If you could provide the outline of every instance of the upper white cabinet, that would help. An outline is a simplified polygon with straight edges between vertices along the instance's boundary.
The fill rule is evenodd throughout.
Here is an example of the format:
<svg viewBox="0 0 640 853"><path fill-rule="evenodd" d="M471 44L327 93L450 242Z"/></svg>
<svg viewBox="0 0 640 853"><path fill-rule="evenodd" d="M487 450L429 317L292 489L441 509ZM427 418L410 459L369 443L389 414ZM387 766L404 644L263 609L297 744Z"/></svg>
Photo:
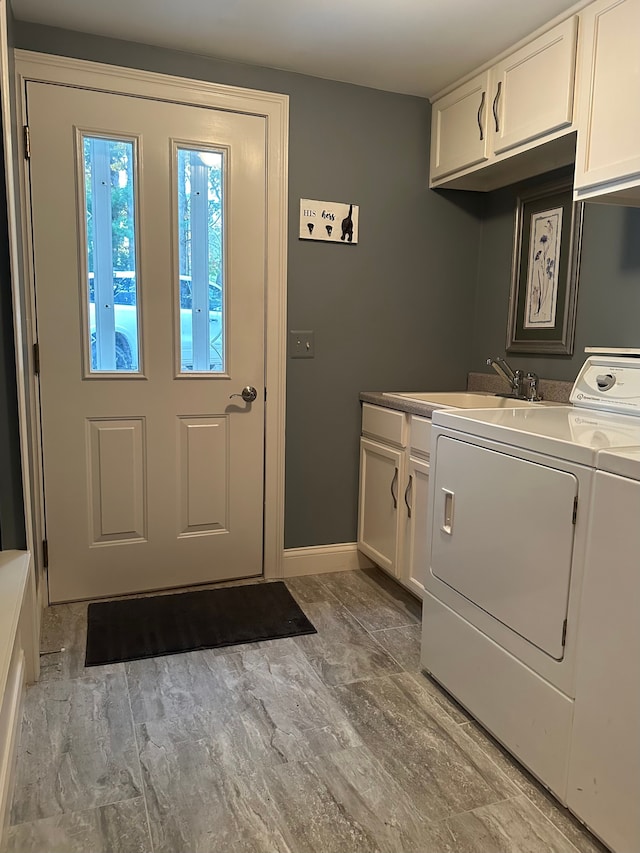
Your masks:
<svg viewBox="0 0 640 853"><path fill-rule="evenodd" d="M573 108L578 18L573 16L514 51L488 69L462 84L435 101L432 108L432 135L430 187L449 186L462 189L489 190L572 162L575 155L575 139L566 137L573 129ZM542 146L553 141L558 144Z"/></svg>
<svg viewBox="0 0 640 853"><path fill-rule="evenodd" d="M489 80L489 73L485 72L462 85L433 104L431 146L431 181L486 161L488 157L487 103Z"/></svg>
<svg viewBox="0 0 640 853"><path fill-rule="evenodd" d="M575 196L577 200L590 198L595 201L640 204L640 0L597 0L581 13L578 104L577 109L578 135L575 178Z"/></svg>
<svg viewBox="0 0 640 853"><path fill-rule="evenodd" d="M596 0L589 4L579 4L580 12L520 46L433 101L432 130L430 186L482 191L489 191L575 162L574 199L640 206L640 0Z"/></svg>
<svg viewBox="0 0 640 853"><path fill-rule="evenodd" d="M536 39L497 64L491 69L492 115L491 137L493 154L498 154L572 125L577 28L577 20L575 16Z"/></svg>

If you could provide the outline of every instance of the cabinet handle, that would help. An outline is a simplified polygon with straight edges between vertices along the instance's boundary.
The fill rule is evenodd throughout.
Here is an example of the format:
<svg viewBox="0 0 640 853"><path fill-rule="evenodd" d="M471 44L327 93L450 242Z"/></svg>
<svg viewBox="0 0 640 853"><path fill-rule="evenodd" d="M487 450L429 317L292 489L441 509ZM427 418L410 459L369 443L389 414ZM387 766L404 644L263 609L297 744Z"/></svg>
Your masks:
<svg viewBox="0 0 640 853"><path fill-rule="evenodd" d="M499 132L499 126L498 105L501 93L502 81L498 81L497 91L493 103L493 113L495 124L495 128L496 132Z"/></svg>
<svg viewBox="0 0 640 853"><path fill-rule="evenodd" d="M397 484L399 471L397 466L395 468L394 476L391 483L391 494L394 504L394 509L397 509L398 503L397 493L394 492L394 488Z"/></svg>
<svg viewBox="0 0 640 853"><path fill-rule="evenodd" d="M479 127L480 135L480 141L484 140L484 131L482 123L482 115L485 103L486 95L486 91L483 90L480 104L477 115L477 122Z"/></svg>
<svg viewBox="0 0 640 853"><path fill-rule="evenodd" d="M442 490L445 496L444 505L444 516L443 520L442 531L448 535L452 535L453 530L454 510L454 493L444 488Z"/></svg>
<svg viewBox="0 0 640 853"><path fill-rule="evenodd" d="M412 492L412 482L414 476L410 475L406 489L405 488L404 498L408 513L408 518L412 518L412 509L408 499L409 494Z"/></svg>

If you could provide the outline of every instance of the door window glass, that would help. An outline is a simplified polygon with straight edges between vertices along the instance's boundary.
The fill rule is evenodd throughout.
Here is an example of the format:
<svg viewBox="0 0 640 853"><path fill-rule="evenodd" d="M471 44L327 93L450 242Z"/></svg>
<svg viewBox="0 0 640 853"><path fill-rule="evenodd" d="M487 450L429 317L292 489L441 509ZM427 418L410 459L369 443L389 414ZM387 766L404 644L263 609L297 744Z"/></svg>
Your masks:
<svg viewBox="0 0 640 853"><path fill-rule="evenodd" d="M89 362L91 372L139 372L139 328L136 253L135 168L136 149L134 141L84 135L82 139L88 284Z"/></svg>
<svg viewBox="0 0 640 853"><path fill-rule="evenodd" d="M225 372L224 326L223 230L224 192L224 155L221 151L187 149L178 147L177 152L177 204L178 216L180 373Z"/></svg>

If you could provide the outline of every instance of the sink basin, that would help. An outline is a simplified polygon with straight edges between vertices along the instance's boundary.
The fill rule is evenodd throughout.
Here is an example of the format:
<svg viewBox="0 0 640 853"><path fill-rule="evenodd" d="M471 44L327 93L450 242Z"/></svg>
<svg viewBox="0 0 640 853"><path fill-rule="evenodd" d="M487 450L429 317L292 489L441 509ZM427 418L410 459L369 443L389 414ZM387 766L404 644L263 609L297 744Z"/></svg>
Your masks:
<svg viewBox="0 0 640 853"><path fill-rule="evenodd" d="M523 400L501 397L489 394L470 392L385 392L385 396L398 397L428 404L434 408L459 408L470 409L493 408L510 408L529 407L536 404Z"/></svg>

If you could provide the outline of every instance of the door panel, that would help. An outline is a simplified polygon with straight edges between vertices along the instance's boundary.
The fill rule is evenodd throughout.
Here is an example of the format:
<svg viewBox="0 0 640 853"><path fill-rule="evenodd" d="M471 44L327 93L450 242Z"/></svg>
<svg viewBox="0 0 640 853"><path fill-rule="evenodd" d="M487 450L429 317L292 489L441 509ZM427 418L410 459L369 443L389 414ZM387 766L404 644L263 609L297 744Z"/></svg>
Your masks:
<svg viewBox="0 0 640 853"><path fill-rule="evenodd" d="M35 274L41 366L40 375L50 598L57 601L112 595L259 575L262 571L264 432L264 324L265 130L263 118L38 83L28 83L27 100L32 143L31 182ZM215 166L187 176L185 188L200 195L200 212L187 230L192 263L187 276L179 254L185 243L179 195L178 149L218 152L219 180L225 194L217 209L223 221L216 252L211 248ZM86 194L84 140L91 139L133 140L131 164L122 165L113 152L100 180L111 180L111 196L100 208L98 179L94 177L90 214L115 210L101 244L89 244ZM127 305L117 298L130 284L131 270L116 269L123 243L118 228L127 227L117 205L131 206L136 231L126 238L135 246L135 304L139 365L118 365L117 334L127 335ZM253 404L229 399L248 384L259 392ZM92 346L107 368L91 371ZM121 192L133 183L132 202L123 201ZM185 368L185 333L191 345L191 359ZM200 227L209 220L209 235Z"/></svg>
<svg viewBox="0 0 640 853"><path fill-rule="evenodd" d="M88 469L92 532L90 539L92 545L113 541L140 540L146 538L145 509L146 504L145 451L145 432L143 419L116 420L90 419L87 424L89 430L88 443L89 452Z"/></svg>
<svg viewBox="0 0 640 853"><path fill-rule="evenodd" d="M576 477L570 473L520 459L440 435L437 446L432 537L431 571L433 575L542 650L559 660L563 657L563 625L567 611L575 526L572 522L574 501L578 486Z"/></svg>
<svg viewBox="0 0 640 853"><path fill-rule="evenodd" d="M228 418L179 418L180 478L181 535L205 531L228 531L227 495L229 491L228 472Z"/></svg>

